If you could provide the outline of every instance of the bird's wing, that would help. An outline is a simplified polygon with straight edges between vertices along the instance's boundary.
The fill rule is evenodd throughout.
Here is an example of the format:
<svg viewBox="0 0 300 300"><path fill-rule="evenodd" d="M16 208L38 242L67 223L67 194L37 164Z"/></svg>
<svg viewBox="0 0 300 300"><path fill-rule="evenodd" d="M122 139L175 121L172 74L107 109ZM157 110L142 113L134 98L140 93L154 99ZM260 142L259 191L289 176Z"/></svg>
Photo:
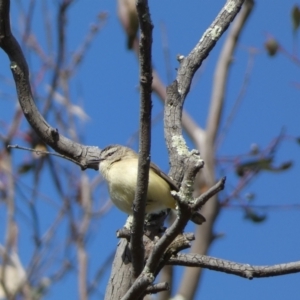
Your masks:
<svg viewBox="0 0 300 300"><path fill-rule="evenodd" d="M178 191L179 189L175 182L166 174L162 171L161 172L160 168L153 163L150 163L150 168L157 174L161 177L170 185L172 191L173 190Z"/></svg>

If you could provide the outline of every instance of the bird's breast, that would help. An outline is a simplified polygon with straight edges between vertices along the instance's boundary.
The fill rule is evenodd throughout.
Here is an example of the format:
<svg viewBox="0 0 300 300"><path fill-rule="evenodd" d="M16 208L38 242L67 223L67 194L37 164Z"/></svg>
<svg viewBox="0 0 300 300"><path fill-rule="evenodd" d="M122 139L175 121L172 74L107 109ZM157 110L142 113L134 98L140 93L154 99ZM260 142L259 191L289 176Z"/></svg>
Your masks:
<svg viewBox="0 0 300 300"><path fill-rule="evenodd" d="M121 210L128 214L132 214L132 206L135 194L136 185L137 179L137 160L121 160L111 165L107 174L107 180L109 188L111 199L116 206Z"/></svg>
<svg viewBox="0 0 300 300"><path fill-rule="evenodd" d="M128 214L132 214L132 207L135 195L137 181L138 159L128 159L119 161L111 165L107 170L104 176L108 183L111 199L118 208ZM170 192L171 192L169 184L160 176L156 174L150 167L149 176L146 209L146 213L156 212L166 208L170 208L175 209L176 203Z"/></svg>

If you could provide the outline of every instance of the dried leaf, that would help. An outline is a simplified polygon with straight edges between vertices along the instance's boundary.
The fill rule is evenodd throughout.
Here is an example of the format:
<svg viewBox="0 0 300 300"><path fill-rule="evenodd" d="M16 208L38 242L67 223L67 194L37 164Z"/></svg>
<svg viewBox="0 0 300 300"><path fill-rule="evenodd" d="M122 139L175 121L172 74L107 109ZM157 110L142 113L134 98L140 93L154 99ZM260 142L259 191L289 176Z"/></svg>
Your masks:
<svg viewBox="0 0 300 300"><path fill-rule="evenodd" d="M270 40L269 38L265 44L265 48L267 51L270 57L271 56L275 56L278 50L279 46L276 40L272 38L270 38Z"/></svg>
<svg viewBox="0 0 300 300"><path fill-rule="evenodd" d="M298 29L300 24L300 10L298 6L296 4L292 9L291 16L292 20L293 30L295 33Z"/></svg>
<svg viewBox="0 0 300 300"><path fill-rule="evenodd" d="M254 223L260 223L264 222L267 218L267 215L265 214L259 214L252 209L251 208L247 208L245 211L245 215L244 218L253 222Z"/></svg>
<svg viewBox="0 0 300 300"><path fill-rule="evenodd" d="M33 169L34 165L31 163L26 163L22 164L18 169L18 173L20 174L23 174L27 173L31 170Z"/></svg>

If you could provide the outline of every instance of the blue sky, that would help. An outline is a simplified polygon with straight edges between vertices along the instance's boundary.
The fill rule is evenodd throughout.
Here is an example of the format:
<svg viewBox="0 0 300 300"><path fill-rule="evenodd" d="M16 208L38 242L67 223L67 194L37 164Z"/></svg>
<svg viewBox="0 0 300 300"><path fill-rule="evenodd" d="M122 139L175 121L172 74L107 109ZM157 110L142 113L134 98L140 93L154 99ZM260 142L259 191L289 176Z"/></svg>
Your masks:
<svg viewBox="0 0 300 300"><path fill-rule="evenodd" d="M283 55L271 58L265 53L263 45L268 34L272 35L290 52L293 48L293 39L290 12L294 2L264 0L257 3L244 31L234 57L227 90L223 118L224 123L240 91L249 59L249 47L257 50L250 79L244 99L224 141L218 150L220 156L235 155L248 152L252 143L256 143L263 149L279 134L283 127L289 136L299 136L299 115L300 109L299 90L294 84L298 82L299 68ZM103 147L112 143L126 144L138 128L139 108L138 79L138 65L134 54L125 49L125 37L116 15L116 0L92 1L76 1L69 12L68 29L68 52L72 53L77 49L88 29L95 19L97 12L105 11L109 14L106 24L95 40L70 87L74 102L81 105L89 116L89 121L79 126L85 144ZM209 254L216 257L256 265L264 265L288 262L299 260L300 242L299 210L282 209L269 211L267 220L261 224L255 224L244 219L242 211L228 208L222 211L216 223L215 233L223 233L224 237L214 242ZM173 80L176 74L177 54L187 55L220 10L225 1L195 1L164 0L160 1L149 1L154 28L153 35L153 63L164 83L168 82L162 43L162 26L166 29ZM296 274L274 278L248 280L206 269L198 296L208 300L231 299L298 299L300 274ZM299 146L291 139L281 143L275 162L279 164L288 160L294 160L294 166L283 174L263 173L243 191L256 193L255 205L280 205L299 204ZM184 107L200 125L204 127L211 93L214 68L224 39L222 38L206 60L196 75ZM117 244L115 231L124 224L126 216L113 207L98 223L89 243L90 255L90 274L107 259ZM152 129L152 160L167 172L168 160L163 134L163 123L162 118ZM53 288L45 299L59 299L61 295L76 300L75 275L69 275ZM33 21L34 32L43 45L45 41L38 6ZM15 106L14 100L2 101L0 118L8 121ZM17 6L12 0L12 26L17 32L21 23ZM7 57L0 53L1 75L11 79ZM237 177L228 169L227 193L237 183ZM153 117L162 112L163 105L153 96ZM28 56L32 72L38 71L40 66L33 56ZM104 292L109 275L108 269L99 287L100 294ZM8 88L1 82L0 90L14 95L12 86ZM31 245L24 245L24 265ZM27 154L21 151L16 159L22 160ZM180 280L181 268L176 268L176 279ZM50 15L54 9L56 1L51 1ZM42 82L38 88L44 90L47 82ZM96 176L95 172L87 171L90 177ZM41 183L47 193L47 182ZM194 230L191 223L186 230ZM22 1L25 9L28 1ZM100 196L107 196L104 190ZM132 147L137 148L137 140ZM75 173L80 170L75 166ZM98 294L90 299L97 299ZM188 141L189 147L194 146Z"/></svg>

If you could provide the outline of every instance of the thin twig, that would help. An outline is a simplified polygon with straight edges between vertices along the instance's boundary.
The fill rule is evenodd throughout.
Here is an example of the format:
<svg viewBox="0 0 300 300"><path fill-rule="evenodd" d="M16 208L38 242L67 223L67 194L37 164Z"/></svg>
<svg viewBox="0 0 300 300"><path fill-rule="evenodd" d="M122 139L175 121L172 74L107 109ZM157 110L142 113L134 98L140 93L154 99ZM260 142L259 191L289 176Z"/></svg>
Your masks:
<svg viewBox="0 0 300 300"><path fill-rule="evenodd" d="M18 145L8 145L7 148L18 149L33 152L37 154L38 155L51 155L59 157L70 161L76 164L76 161L71 158L64 155L53 152L51 152L39 150L34 149L20 146Z"/></svg>

